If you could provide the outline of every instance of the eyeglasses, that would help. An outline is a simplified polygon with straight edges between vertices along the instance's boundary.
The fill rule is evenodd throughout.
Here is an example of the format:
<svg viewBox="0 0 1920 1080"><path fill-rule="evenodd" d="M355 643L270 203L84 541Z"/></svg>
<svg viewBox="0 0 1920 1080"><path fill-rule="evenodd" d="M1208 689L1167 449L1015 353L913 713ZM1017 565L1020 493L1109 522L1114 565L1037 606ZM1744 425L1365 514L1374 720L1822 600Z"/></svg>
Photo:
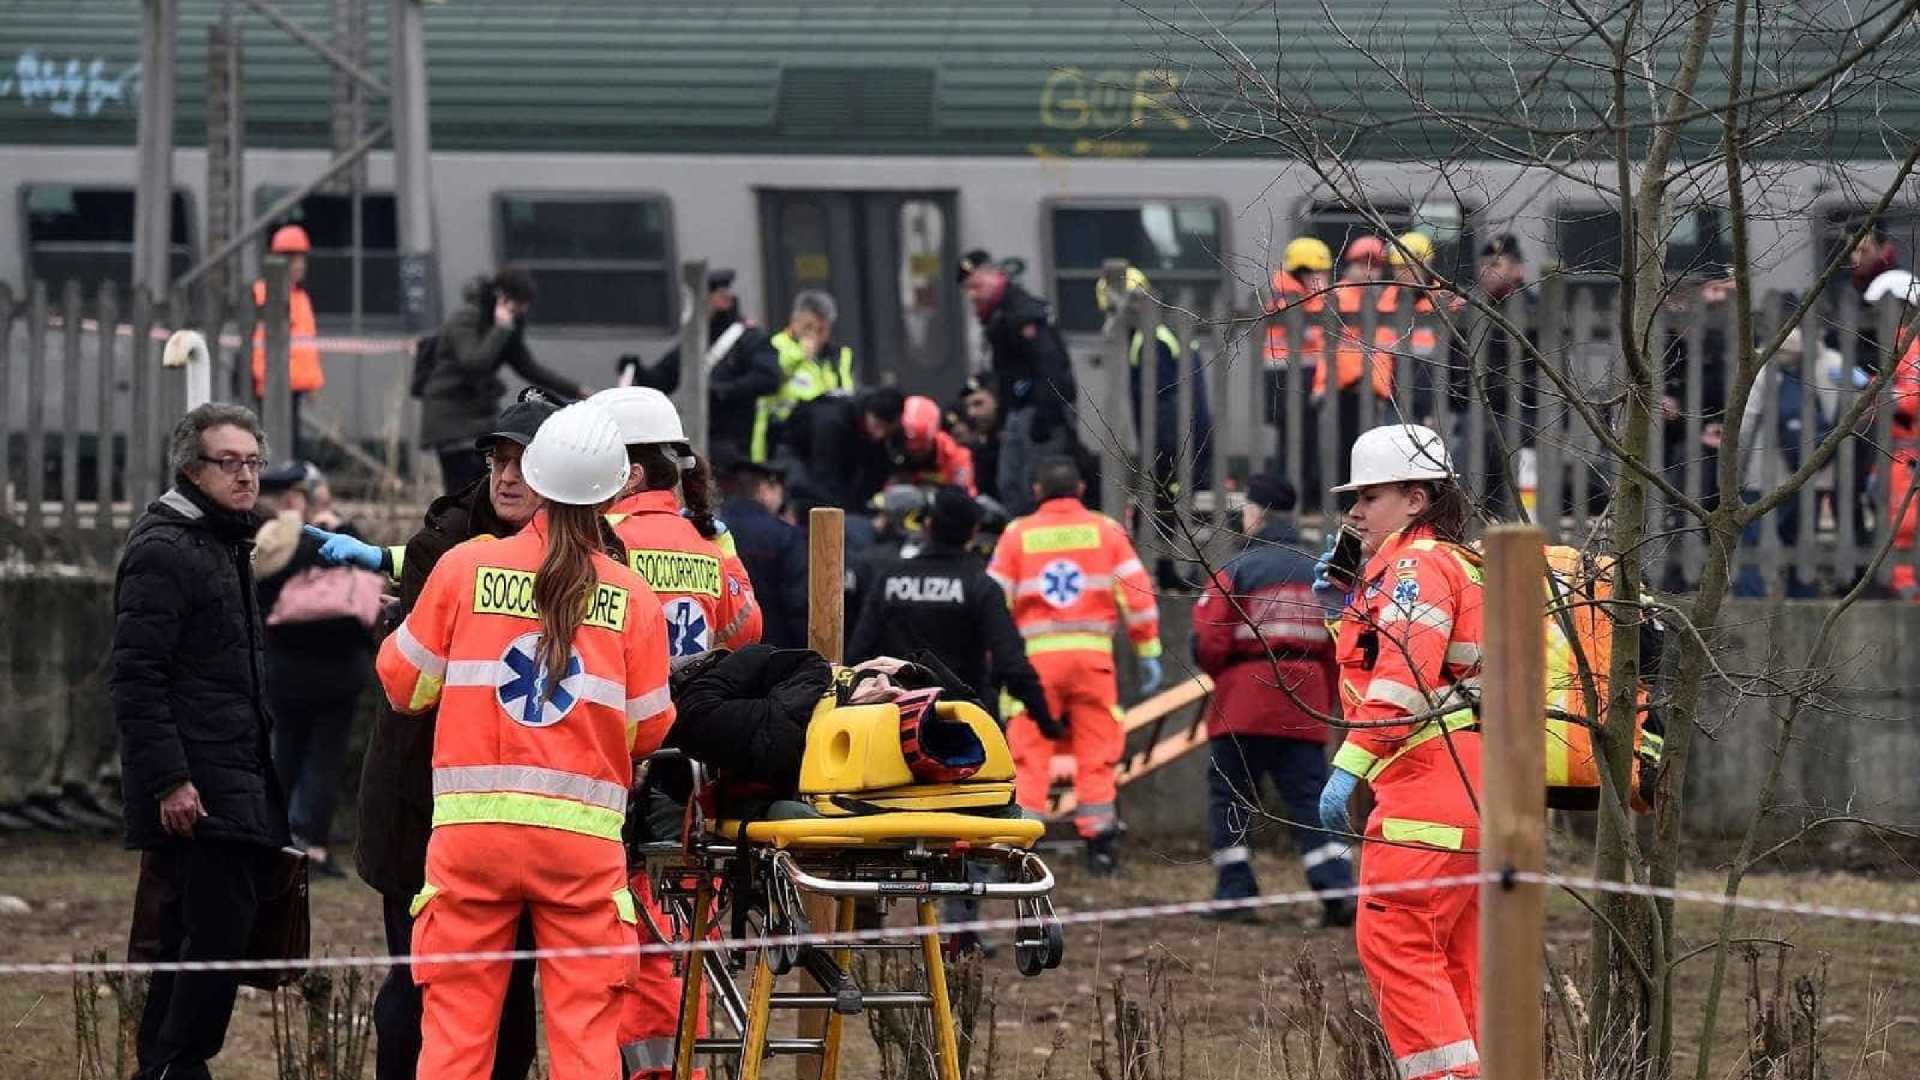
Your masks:
<svg viewBox="0 0 1920 1080"><path fill-rule="evenodd" d="M268 466L268 459L260 456L236 457L214 457L199 455L198 460L218 467L221 471L230 476L238 475L244 470L259 474Z"/></svg>
<svg viewBox="0 0 1920 1080"><path fill-rule="evenodd" d="M522 453L498 453L494 451L488 451L485 455L486 464L490 470L501 470L511 465L518 466L522 459Z"/></svg>

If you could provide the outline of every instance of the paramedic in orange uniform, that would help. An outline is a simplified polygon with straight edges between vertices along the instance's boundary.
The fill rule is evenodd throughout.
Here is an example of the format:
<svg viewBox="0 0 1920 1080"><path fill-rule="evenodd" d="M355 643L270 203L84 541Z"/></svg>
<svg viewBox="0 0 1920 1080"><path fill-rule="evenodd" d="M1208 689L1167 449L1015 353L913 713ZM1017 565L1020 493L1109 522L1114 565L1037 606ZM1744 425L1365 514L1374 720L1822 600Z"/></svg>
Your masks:
<svg viewBox="0 0 1920 1080"><path fill-rule="evenodd" d="M1375 805L1365 825L1361 887L1477 872L1481 754L1475 709L1480 678L1483 598L1478 562L1463 547L1470 509L1439 435L1425 426L1391 425L1363 432L1352 449L1352 482L1332 490L1356 494L1345 523L1363 538L1364 568L1336 623L1336 655L1347 733L1320 801L1321 821L1334 834L1350 834L1348 800L1361 781L1371 784ZM1401 1078L1477 1077L1478 889L1465 885L1361 896L1356 931L1358 952ZM1325 595L1336 591L1327 576L1331 545L1314 588Z"/></svg>
<svg viewBox="0 0 1920 1080"><path fill-rule="evenodd" d="M293 458L299 458L299 408L306 396L321 389L325 382L317 340L317 324L311 298L304 286L311 246L309 235L300 225L285 225L275 231L270 241L270 253L286 257L288 267L289 386L292 392L294 431L289 434L294 448ZM264 399L266 386L265 316L263 312L255 332L252 369L255 398ZM256 309L263 309L267 301L267 287L264 278L253 283L253 298Z"/></svg>
<svg viewBox="0 0 1920 1080"><path fill-rule="evenodd" d="M942 410L932 398L921 395L905 397L901 419L901 431L904 453L896 465L892 482L925 487L960 487L970 496L977 496L973 453L942 428Z"/></svg>
<svg viewBox="0 0 1920 1080"><path fill-rule="evenodd" d="M598 405L579 402L543 423L521 461L527 485L546 502L527 527L511 538L463 542L441 557L409 617L382 645L376 669L395 710L415 713L439 705L433 752L434 808L424 887L414 903L413 972L425 998L419 1076L436 1080L483 1080L490 1075L509 965L497 962L427 962L432 954L510 949L524 909L540 948L637 946L635 897L629 892L621 834L635 759L658 748L672 722L666 642L655 596L641 578L600 551L599 516L627 481L627 456L615 421ZM618 1004L635 964L631 954L541 961L539 974L552 1076L557 1080L603 1080L618 1075Z"/></svg>
<svg viewBox="0 0 1920 1080"><path fill-rule="evenodd" d="M1124 749L1113 657L1113 634L1122 622L1139 660L1143 693L1156 691L1162 677L1157 605L1151 581L1121 525L1081 504L1086 484L1070 458L1045 460L1035 471L1036 512L1012 522L1000 538L987 572L1007 594L1030 660L1042 682L1059 734L1044 733L1024 712L1008 724L1008 741L1015 761L1017 802L1025 809L1039 813L1046 808L1051 760L1057 749L1070 749L1075 759L1076 830L1086 843L1089 869L1105 875L1117 869L1116 765Z"/></svg>
<svg viewBox="0 0 1920 1080"><path fill-rule="evenodd" d="M690 452L680 417L668 396L653 388L620 387L600 392L590 399L604 406L619 426L630 464L627 486L607 517L626 549L629 566L647 580L661 602L669 635L669 651L676 658L695 655L714 647L736 649L759 642L764 619L753 594L750 579L727 534L713 515L709 469ZM676 488L685 496L684 514Z"/></svg>
<svg viewBox="0 0 1920 1080"><path fill-rule="evenodd" d="M759 641L763 621L743 565L716 541L730 539L718 531L707 498L705 465L683 466L690 458L682 421L670 399L653 387L620 387L602 391L589 400L603 406L618 424L630 466L625 491L607 516L625 548L630 567L649 582L660 602L671 658L691 657L715 647L737 649ZM622 996L619 1037L624 1075L633 1080L670 1074L681 992L672 954L639 955L631 993ZM672 923L657 905L645 870L636 869L629 884L641 910L640 940L656 942ZM677 485L688 493L689 514L684 517L674 492Z"/></svg>

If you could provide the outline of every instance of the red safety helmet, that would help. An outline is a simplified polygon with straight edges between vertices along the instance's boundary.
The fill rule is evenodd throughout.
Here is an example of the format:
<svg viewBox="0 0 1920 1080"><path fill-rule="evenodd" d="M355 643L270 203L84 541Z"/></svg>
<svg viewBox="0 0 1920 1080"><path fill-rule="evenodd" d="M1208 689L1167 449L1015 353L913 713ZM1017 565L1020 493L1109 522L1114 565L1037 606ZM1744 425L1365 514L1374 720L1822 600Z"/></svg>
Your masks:
<svg viewBox="0 0 1920 1080"><path fill-rule="evenodd" d="M914 395L905 399L901 416L902 431L908 450L917 455L930 451L941 428L942 410L932 398L922 395Z"/></svg>
<svg viewBox="0 0 1920 1080"><path fill-rule="evenodd" d="M310 239L305 229L300 226L291 224L280 227L273 235L270 244L270 252L278 254L309 253L311 249Z"/></svg>
<svg viewBox="0 0 1920 1080"><path fill-rule="evenodd" d="M1387 253L1385 243L1377 236L1369 234L1357 237L1350 242L1345 250L1344 262L1364 262L1372 264L1378 264L1385 261Z"/></svg>

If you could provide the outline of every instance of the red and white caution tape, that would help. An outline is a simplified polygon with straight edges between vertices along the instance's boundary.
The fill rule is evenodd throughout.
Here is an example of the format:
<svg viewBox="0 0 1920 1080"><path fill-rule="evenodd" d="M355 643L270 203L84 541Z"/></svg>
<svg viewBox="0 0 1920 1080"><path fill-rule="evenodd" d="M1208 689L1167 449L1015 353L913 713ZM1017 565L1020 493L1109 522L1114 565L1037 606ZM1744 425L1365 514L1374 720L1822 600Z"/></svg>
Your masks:
<svg viewBox="0 0 1920 1080"><path fill-rule="evenodd" d="M1524 883L1582 891L1614 893L1780 914L1920 927L1920 911L1906 912L1725 895L1707 891L1653 886L1559 874L1516 871L1507 873L1483 872L1324 890L1306 890L1235 899L1190 901L1082 911L1060 911L1054 916L1062 926L1103 924L1264 909L1437 888ZM689 942L651 942L632 945L455 952L413 956L328 956L297 961L247 960L139 963L129 962L0 962L0 976L327 969L388 966L411 963L465 963L667 954L796 945L834 946L921 938L930 928L912 924L851 931L757 936ZM931 928L938 933L1009 931L1030 927L1031 921L1017 916L942 922Z"/></svg>
<svg viewBox="0 0 1920 1080"><path fill-rule="evenodd" d="M330 354L368 355L411 354L415 338L385 338L314 335L295 335L290 338L290 344L312 344L322 352ZM223 348L241 348L247 341L237 333L223 333L217 343ZM82 319L80 324L83 331L98 334L104 329L97 319ZM135 331L131 324L119 323L112 328L117 337L133 338ZM154 327L149 334L152 340L165 342L173 332L171 328ZM63 328L64 320L56 315L48 320L50 331Z"/></svg>

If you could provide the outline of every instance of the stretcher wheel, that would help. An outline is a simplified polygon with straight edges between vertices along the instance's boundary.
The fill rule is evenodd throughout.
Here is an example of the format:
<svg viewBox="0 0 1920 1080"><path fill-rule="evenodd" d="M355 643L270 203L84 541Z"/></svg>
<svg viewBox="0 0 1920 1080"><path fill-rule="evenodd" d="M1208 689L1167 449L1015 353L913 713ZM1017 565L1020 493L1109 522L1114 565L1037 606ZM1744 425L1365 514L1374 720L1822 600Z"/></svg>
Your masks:
<svg viewBox="0 0 1920 1080"><path fill-rule="evenodd" d="M1058 968L1064 957L1064 932L1061 923L1056 920L1049 919L1043 923L1041 929L1045 944L1044 970Z"/></svg>
<svg viewBox="0 0 1920 1080"><path fill-rule="evenodd" d="M1042 927L1035 924L1024 924L1017 929L1014 947L1015 968L1025 977L1036 977L1048 968L1049 947Z"/></svg>
<svg viewBox="0 0 1920 1080"><path fill-rule="evenodd" d="M799 962L801 945L794 943L767 946L767 965L774 975L787 975ZM770 922L768 928L768 937L783 937L792 935L797 932L793 923L784 919Z"/></svg>

